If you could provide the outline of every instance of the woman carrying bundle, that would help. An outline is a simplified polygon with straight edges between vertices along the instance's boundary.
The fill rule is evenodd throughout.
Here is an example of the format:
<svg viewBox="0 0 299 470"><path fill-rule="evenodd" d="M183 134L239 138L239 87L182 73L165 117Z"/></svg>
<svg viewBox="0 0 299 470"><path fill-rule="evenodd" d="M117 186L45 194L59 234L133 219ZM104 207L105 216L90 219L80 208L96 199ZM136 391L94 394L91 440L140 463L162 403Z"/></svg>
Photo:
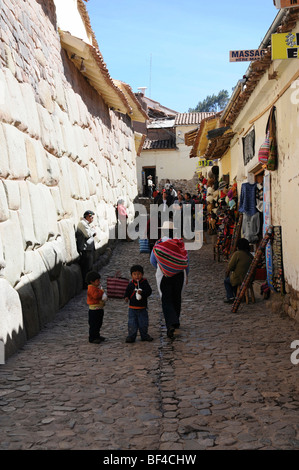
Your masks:
<svg viewBox="0 0 299 470"><path fill-rule="evenodd" d="M173 222L164 222L161 228L161 239L157 241L151 253L150 262L156 269L156 275L157 285L162 302L162 308L167 330L167 336L173 339L175 329L180 327L181 299L184 284L187 284L187 278L189 271L189 261L188 254L182 239L172 238L173 228ZM169 236L164 235L166 230Z"/></svg>

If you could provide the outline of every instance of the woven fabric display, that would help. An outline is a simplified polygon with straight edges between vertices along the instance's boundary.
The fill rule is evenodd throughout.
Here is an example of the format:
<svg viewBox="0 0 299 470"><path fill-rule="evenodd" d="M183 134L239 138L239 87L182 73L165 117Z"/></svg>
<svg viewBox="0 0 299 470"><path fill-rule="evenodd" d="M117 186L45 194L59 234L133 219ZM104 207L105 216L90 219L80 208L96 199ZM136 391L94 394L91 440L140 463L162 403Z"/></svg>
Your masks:
<svg viewBox="0 0 299 470"><path fill-rule="evenodd" d="M178 273L184 271L188 266L188 254L182 239L169 239L164 241L160 240L155 244L153 251L156 257L158 264L163 272L164 276L169 277L173 276Z"/></svg>
<svg viewBox="0 0 299 470"><path fill-rule="evenodd" d="M109 298L124 298L125 292L129 282L129 280L125 278L114 276L116 277L108 277L107 280L107 294Z"/></svg>
<svg viewBox="0 0 299 470"><path fill-rule="evenodd" d="M278 154L277 146L276 131L276 127L275 108L274 106L271 110L269 118L269 146L270 144L269 152L269 156L267 164L267 170L272 171L276 170L277 166Z"/></svg>
<svg viewBox="0 0 299 470"><path fill-rule="evenodd" d="M269 163L268 162L270 151L270 131L268 130L266 138L264 142L261 146L258 153L258 159L261 163L265 164Z"/></svg>

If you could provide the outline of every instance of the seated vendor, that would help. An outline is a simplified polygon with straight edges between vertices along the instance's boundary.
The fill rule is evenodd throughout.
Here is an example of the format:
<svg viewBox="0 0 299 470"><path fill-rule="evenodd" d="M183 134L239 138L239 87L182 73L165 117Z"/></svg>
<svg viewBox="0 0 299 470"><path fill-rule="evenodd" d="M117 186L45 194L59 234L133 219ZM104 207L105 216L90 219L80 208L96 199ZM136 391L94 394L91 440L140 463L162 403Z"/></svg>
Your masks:
<svg viewBox="0 0 299 470"><path fill-rule="evenodd" d="M236 296L238 286L241 285L247 273L252 262L253 258L252 254L250 252L250 246L248 240L244 238L240 238L237 243L237 250L232 256L229 262L225 275L226 276L224 282L227 298L223 301L226 303L233 303Z"/></svg>

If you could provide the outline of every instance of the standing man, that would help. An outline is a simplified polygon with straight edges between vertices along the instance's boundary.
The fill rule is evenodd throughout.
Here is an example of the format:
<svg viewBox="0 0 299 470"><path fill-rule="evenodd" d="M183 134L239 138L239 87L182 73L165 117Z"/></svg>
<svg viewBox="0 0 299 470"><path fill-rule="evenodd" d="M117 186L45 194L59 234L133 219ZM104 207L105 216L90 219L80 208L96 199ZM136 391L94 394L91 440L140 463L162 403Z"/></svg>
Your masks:
<svg viewBox="0 0 299 470"><path fill-rule="evenodd" d="M83 280L83 288L87 288L86 278L86 274L91 270L93 263L93 258L95 249L94 238L96 234L95 228L91 225L94 219L94 212L88 209L84 214L77 227L76 240L77 238L77 250L80 256L80 264Z"/></svg>
<svg viewBox="0 0 299 470"><path fill-rule="evenodd" d="M154 184L152 180L152 176L150 175L149 175L147 180L148 188L148 197L152 199L153 189Z"/></svg>

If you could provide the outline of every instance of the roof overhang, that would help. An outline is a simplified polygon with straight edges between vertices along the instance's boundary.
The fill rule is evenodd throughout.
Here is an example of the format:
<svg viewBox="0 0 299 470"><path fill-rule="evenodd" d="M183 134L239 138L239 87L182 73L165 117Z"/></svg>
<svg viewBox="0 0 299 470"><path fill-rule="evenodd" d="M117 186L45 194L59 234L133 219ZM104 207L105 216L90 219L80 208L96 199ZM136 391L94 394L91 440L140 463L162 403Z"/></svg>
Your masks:
<svg viewBox="0 0 299 470"><path fill-rule="evenodd" d="M261 60L252 61L245 75L244 74L245 79L239 81L235 88L234 92L222 114L221 119L222 124L228 126L232 126L244 107L263 76L269 69L272 63L271 50L271 35L277 32L282 33L292 31L295 27L299 18L299 7L294 8L290 8L280 11L267 33L259 48L264 48L268 50Z"/></svg>
<svg viewBox="0 0 299 470"><path fill-rule="evenodd" d="M156 150L176 150L177 148L176 144L175 139L157 140L151 140L146 138L143 145L143 151Z"/></svg>
<svg viewBox="0 0 299 470"><path fill-rule="evenodd" d="M125 95L118 86L115 85L109 73L100 51L93 46L88 44L81 39L76 37L65 31L59 31L61 40L62 47L66 50L70 59L84 76L88 79L89 82L102 97L107 106L123 114L128 114L130 117L133 113L133 110L128 101Z"/></svg>
<svg viewBox="0 0 299 470"><path fill-rule="evenodd" d="M230 128L224 127L222 128L218 128L213 131L209 132L208 137L209 141L208 146L205 152L204 157L208 160L215 160L219 159L224 156L230 147L230 143L235 134Z"/></svg>
<svg viewBox="0 0 299 470"><path fill-rule="evenodd" d="M121 81L113 79L114 84L122 91L126 98L132 110L132 114L130 116L133 121L141 122L143 123L149 120L149 116L147 114L143 109L139 101L136 97L131 88L129 85Z"/></svg>
<svg viewBox="0 0 299 470"><path fill-rule="evenodd" d="M193 146L195 140L198 132L199 127L184 134L185 145L188 146Z"/></svg>
<svg viewBox="0 0 299 470"><path fill-rule="evenodd" d="M189 138L188 136L186 142L187 146L188 139L192 148L190 154L190 158L200 157L204 155L209 143L207 135L208 135L208 132L216 128L219 124L220 113L215 114L217 115L213 115L202 120L199 127L196 131L196 134L189 133ZM192 140L193 137L193 142Z"/></svg>

